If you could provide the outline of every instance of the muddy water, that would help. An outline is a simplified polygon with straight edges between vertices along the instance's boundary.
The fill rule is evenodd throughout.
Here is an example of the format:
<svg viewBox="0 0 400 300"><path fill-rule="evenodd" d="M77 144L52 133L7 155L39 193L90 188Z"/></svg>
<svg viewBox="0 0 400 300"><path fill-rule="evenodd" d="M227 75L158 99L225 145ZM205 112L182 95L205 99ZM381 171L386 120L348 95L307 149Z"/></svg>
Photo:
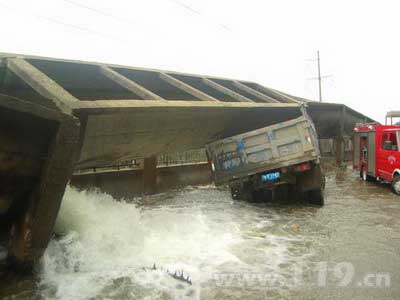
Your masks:
<svg viewBox="0 0 400 300"><path fill-rule="evenodd" d="M52 241L34 277L2 280L1 287L4 299L249 299L400 299L400 198L392 194L387 186L362 182L350 171L338 171L327 174L326 207L321 208L260 203L233 202L226 191L220 191L212 186L197 187L144 199L131 199L130 203L116 202L106 194L78 192L70 187L67 192L56 228L58 237ZM171 273L183 270L185 279L189 275L192 284L168 275L167 270Z"/></svg>

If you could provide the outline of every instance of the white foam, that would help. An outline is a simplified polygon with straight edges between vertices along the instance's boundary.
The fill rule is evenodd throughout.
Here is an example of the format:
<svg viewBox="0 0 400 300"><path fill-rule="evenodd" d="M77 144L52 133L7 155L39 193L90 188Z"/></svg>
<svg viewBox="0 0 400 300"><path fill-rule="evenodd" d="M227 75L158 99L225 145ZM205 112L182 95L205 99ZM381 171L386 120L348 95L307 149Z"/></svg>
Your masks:
<svg viewBox="0 0 400 300"><path fill-rule="evenodd" d="M44 256L41 273L43 288L51 299L87 299L103 293L113 281L122 278L129 278L140 284L145 291L145 284L158 286L159 292L165 290L166 282L176 285L176 281L167 276L165 270L185 270L194 280L199 280L200 264L222 263L236 258L227 250L230 244L236 242L229 230L219 231L209 227L207 219L198 207L190 209L171 207L159 207L155 209L142 209L125 202L117 202L107 195L97 192L79 192L69 187L66 192L60 213L55 228L57 233L64 235L60 240L52 240ZM140 269L144 266L150 267L154 263L164 267L163 276L159 274L160 280L153 279L148 282L142 279L150 272L144 272ZM186 197L189 203L196 198L196 191L180 194L178 197Z"/></svg>
<svg viewBox="0 0 400 300"><path fill-rule="evenodd" d="M259 230L271 227L274 221L279 219L276 215L272 215L269 221L260 221L258 210L244 204L232 204L228 194L217 190L213 187L191 188L177 194L174 198L158 199L158 206L137 207L133 204L115 201L111 196L96 192L81 192L69 187L66 192L56 226L56 232L63 235L61 239L51 241L44 257L41 272L41 284L42 296L47 299L88 299L94 297L112 298L159 299L170 295L171 299L180 298L184 293L188 299L194 298L199 290L198 285L210 281L214 273L226 268L233 272L239 270L261 271L267 268L279 272L280 264L292 261L288 248L299 239L269 235L264 239L244 235L249 228ZM184 270L192 279L196 286L190 286L173 279L167 275L166 270ZM253 265L247 259L249 255L246 249L253 249L262 255L258 259L262 263ZM145 271L141 267L151 267L154 263L158 264L158 271Z"/></svg>

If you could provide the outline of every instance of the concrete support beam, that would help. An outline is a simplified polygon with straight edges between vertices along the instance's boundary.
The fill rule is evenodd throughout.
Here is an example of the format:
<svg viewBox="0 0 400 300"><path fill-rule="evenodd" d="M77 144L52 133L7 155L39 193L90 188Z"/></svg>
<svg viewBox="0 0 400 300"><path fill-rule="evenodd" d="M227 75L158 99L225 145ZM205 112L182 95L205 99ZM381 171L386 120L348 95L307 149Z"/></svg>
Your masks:
<svg viewBox="0 0 400 300"><path fill-rule="evenodd" d="M185 83L165 73L160 73L159 77L163 80L179 89L184 91L197 98L204 101L212 101L217 102L218 100L211 96L201 91L200 91Z"/></svg>
<svg viewBox="0 0 400 300"><path fill-rule="evenodd" d="M264 93L268 96L272 98L277 100L278 102L287 103L301 103L301 102L295 99L276 90L262 86L263 85L258 85L258 88Z"/></svg>
<svg viewBox="0 0 400 300"><path fill-rule="evenodd" d="M147 195L155 194L157 191L157 158L156 156L152 156L144 159L143 172L143 193Z"/></svg>
<svg viewBox="0 0 400 300"><path fill-rule="evenodd" d="M8 237L8 261L13 264L13 270L31 268L36 261L42 256L53 234L53 229L64 193L66 187L78 157L79 149L79 123L78 119L55 110L46 108L40 105L4 95L0 95L0 145L0 165L1 173L7 176L0 178L0 185L3 189L0 201L12 199L17 211L9 211L0 217L1 223L1 231L11 226L11 231ZM21 200L23 205L18 204Z"/></svg>
<svg viewBox="0 0 400 300"><path fill-rule="evenodd" d="M344 164L344 158L345 154L344 147L344 140L343 136L339 136L335 137L334 141L335 157L337 166L340 167Z"/></svg>
<svg viewBox="0 0 400 300"><path fill-rule="evenodd" d="M38 69L31 64L25 60L20 58L7 58L7 68L20 78L37 92L44 97L51 100L59 110L67 113L71 113L71 107L73 103L79 100L73 96L62 87Z"/></svg>
<svg viewBox="0 0 400 300"><path fill-rule="evenodd" d="M135 94L136 94L145 100L156 100L165 101L165 99L154 93L145 88L132 80L127 78L110 68L106 66L99 66L100 70L101 73L109 79Z"/></svg>
<svg viewBox="0 0 400 300"><path fill-rule="evenodd" d="M263 100L270 103L278 103L280 102L273 98L272 98L245 85L237 81L234 81L233 84L238 88L245 92L246 92Z"/></svg>
<svg viewBox="0 0 400 300"><path fill-rule="evenodd" d="M347 112L346 106L344 105L342 105L340 115L340 126L339 130L340 130L339 134L342 136L344 135L346 118Z"/></svg>
<svg viewBox="0 0 400 300"><path fill-rule="evenodd" d="M229 96L237 101L242 102L253 102L252 100L231 90L211 80L206 78L202 78L203 83L212 88L220 92Z"/></svg>
<svg viewBox="0 0 400 300"><path fill-rule="evenodd" d="M345 144L345 137L344 139L345 133L345 128L346 114L347 114L345 105L344 104L341 108L339 124L339 131L338 135L335 139L336 160L338 166L342 166L345 162L345 147L344 142Z"/></svg>

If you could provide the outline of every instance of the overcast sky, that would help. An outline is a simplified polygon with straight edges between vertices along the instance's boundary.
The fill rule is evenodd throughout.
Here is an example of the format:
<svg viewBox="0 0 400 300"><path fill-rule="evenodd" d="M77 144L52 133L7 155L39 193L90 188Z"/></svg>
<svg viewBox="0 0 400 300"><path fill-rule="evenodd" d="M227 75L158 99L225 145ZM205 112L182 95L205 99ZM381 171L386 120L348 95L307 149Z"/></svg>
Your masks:
<svg viewBox="0 0 400 300"><path fill-rule="evenodd" d="M254 81L299 96L311 99L318 99L317 81L308 79L317 75L316 52L320 50L322 75L332 75L323 81L323 100L331 102L340 102L358 110L379 121L383 121L386 112L390 110L400 110L400 97L398 92L400 64L400 6L398 1L341 1L308 0L296 1L282 0L278 1L256 0L239 1L235 0L73 0L0 0L0 52L7 52L112 63L228 77Z"/></svg>

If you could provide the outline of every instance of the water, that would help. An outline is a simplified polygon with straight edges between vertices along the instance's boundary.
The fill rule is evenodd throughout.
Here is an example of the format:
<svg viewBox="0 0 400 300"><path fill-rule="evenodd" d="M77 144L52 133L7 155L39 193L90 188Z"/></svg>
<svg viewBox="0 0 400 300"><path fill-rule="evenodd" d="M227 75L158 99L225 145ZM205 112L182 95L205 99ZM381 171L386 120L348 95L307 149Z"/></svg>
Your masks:
<svg viewBox="0 0 400 300"><path fill-rule="evenodd" d="M132 199L127 202L117 202L109 195L93 192L87 193L68 188L56 227L57 238L52 240L35 276L26 279L1 283L5 299L172 299L400 299L400 198L392 194L386 186L361 182L349 171L328 174L325 207L285 206L277 204L233 202L226 191L219 191L213 186L196 187L143 199ZM192 284L172 278L167 272L184 270L185 276L190 276ZM156 270L150 269L156 263Z"/></svg>

